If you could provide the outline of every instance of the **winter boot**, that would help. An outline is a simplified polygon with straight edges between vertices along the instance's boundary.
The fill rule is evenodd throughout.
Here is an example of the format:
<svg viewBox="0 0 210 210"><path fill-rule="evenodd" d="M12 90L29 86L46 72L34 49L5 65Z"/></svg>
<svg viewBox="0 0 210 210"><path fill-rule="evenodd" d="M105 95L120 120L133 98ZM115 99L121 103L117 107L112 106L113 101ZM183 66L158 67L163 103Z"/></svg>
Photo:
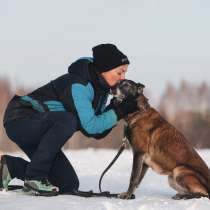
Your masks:
<svg viewBox="0 0 210 210"><path fill-rule="evenodd" d="M42 179L44 180L25 180L24 183L23 191L28 193L28 194L40 196L54 196L58 195L58 191L59 191L58 187L51 185L47 179Z"/></svg>
<svg viewBox="0 0 210 210"><path fill-rule="evenodd" d="M6 159L4 155L3 154L0 158L0 190L8 190L8 187L9 183L12 179L7 166Z"/></svg>

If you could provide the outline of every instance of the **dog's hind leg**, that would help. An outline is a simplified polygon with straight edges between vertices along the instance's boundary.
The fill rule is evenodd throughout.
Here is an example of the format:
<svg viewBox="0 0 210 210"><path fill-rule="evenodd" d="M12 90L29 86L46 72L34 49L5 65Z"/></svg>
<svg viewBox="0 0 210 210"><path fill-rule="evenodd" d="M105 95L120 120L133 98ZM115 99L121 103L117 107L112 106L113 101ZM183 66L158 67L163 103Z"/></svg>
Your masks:
<svg viewBox="0 0 210 210"><path fill-rule="evenodd" d="M129 187L127 191L128 192L122 193L118 196L123 199L129 199L131 198L134 191L137 187L142 174L143 164L142 153L136 152L134 152L133 161L132 171L130 181ZM146 172L145 170L144 174Z"/></svg>
<svg viewBox="0 0 210 210"><path fill-rule="evenodd" d="M203 183L201 181L200 175L199 175L194 171L184 166L179 166L174 169L172 175L169 175L168 179L169 183L169 185L177 191L179 193L172 197L174 199L189 199L193 198L208 197L209 199L209 195L207 190Z"/></svg>

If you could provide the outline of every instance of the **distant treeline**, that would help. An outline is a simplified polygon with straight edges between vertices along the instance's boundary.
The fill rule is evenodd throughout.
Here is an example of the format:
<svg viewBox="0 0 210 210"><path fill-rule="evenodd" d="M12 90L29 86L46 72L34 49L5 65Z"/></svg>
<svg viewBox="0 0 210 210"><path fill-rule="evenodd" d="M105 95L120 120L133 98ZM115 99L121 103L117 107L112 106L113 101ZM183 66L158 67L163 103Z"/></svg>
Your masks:
<svg viewBox="0 0 210 210"><path fill-rule="evenodd" d="M190 83L186 81L182 81L177 89L170 83L166 86L165 90L159 102L158 109L162 115L164 117L186 136L189 141L197 148L210 148L210 143L209 139L210 135L210 88L208 84L204 82L199 85L195 85ZM7 136L3 127L3 117L5 109L9 101L14 94L20 95L24 95L30 92L33 88L19 87L16 88L12 87L11 82L6 78L0 78L0 152L10 152L18 150L18 148ZM94 148L118 148L121 142L123 134L123 130L124 122L122 121L113 130L107 137L101 140L96 140L91 138L87 138L78 131L66 144L64 148L78 149L91 147ZM150 97L148 94L147 96L149 99Z"/></svg>

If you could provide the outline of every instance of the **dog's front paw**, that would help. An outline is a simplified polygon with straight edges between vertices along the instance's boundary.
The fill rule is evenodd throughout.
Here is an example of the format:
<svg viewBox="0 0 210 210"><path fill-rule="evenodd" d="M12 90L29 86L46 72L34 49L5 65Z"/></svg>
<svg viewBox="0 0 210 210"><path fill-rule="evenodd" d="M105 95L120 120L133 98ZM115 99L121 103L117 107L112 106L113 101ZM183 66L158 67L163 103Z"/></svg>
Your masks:
<svg viewBox="0 0 210 210"><path fill-rule="evenodd" d="M123 192L125 193L120 193L119 196L120 199L128 199L126 200L131 199L135 199L135 195L133 194L127 193L129 192Z"/></svg>

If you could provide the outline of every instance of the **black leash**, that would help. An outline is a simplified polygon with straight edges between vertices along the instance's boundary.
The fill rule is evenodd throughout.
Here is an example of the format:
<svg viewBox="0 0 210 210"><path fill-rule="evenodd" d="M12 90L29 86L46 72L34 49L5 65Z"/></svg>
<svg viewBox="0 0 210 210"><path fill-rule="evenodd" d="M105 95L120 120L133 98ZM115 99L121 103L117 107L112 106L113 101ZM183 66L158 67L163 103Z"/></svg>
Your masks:
<svg viewBox="0 0 210 210"><path fill-rule="evenodd" d="M92 190L88 191L80 191L79 190L69 193L67 193L67 194L79 196L88 198L89 197L100 197L115 198L119 198L119 194L110 193L109 191L106 191L98 193L93 192Z"/></svg>
<svg viewBox="0 0 210 210"><path fill-rule="evenodd" d="M113 198L117 198L119 197L118 195L120 194L111 193L108 191L106 191L98 193L91 191L93 190L87 191L81 191L77 190L72 192L67 193L63 193L60 195L73 195L87 198L92 197L102 197ZM7 190L10 191L20 190L23 189L23 186L19 185L9 185Z"/></svg>
<svg viewBox="0 0 210 210"><path fill-rule="evenodd" d="M128 129L125 125L124 130L124 137L122 141L123 142L120 147L117 154L111 162L105 169L101 175L99 182L99 189L102 194L101 184L102 180L102 179L105 174L115 162L126 147L127 143L127 135Z"/></svg>

